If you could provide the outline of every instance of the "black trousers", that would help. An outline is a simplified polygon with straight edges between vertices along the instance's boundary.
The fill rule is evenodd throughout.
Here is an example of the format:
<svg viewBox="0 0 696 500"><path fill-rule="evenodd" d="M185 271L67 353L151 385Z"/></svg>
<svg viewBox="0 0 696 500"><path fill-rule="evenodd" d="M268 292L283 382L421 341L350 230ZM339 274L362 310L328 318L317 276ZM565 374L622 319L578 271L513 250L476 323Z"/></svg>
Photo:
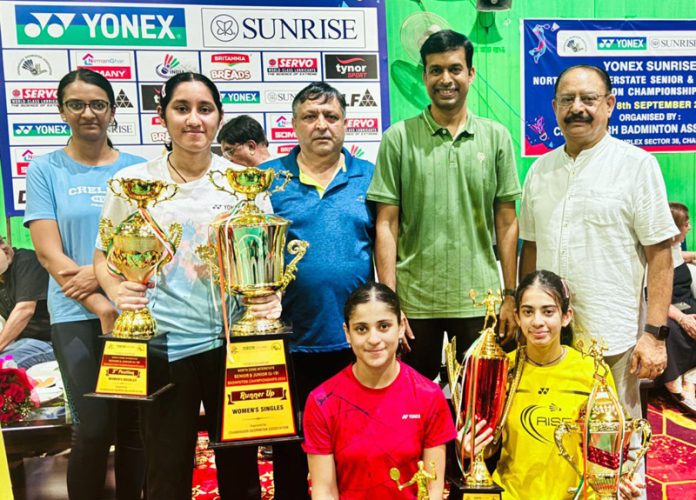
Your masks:
<svg viewBox="0 0 696 500"><path fill-rule="evenodd" d="M449 339L456 336L457 342L457 359L461 361L464 351L475 341L483 327L484 317L477 317L473 318L447 318L425 319L409 319L409 323L416 339L408 339L412 351L402 356L402 360L427 378L433 380L440 371L442 363L443 336L446 332Z"/></svg>
<svg viewBox="0 0 696 500"><path fill-rule="evenodd" d="M275 500L298 500L309 499L307 478L308 472L307 458L299 442L273 444L273 456L275 495ZM310 392L315 388L350 364L355 359L351 349L324 353L291 353L294 369L299 406L303 409Z"/></svg>
<svg viewBox="0 0 696 500"><path fill-rule="evenodd" d="M216 424L221 401L221 375L224 347L213 350L170 363L170 377L175 386L150 403L141 405L147 463L147 491L149 499L191 500L192 481L195 447L199 425L200 405L203 401L206 417L206 426L210 434ZM215 454L220 499L256 500L261 498L256 445L216 449Z"/></svg>
<svg viewBox="0 0 696 500"><path fill-rule="evenodd" d="M61 323L52 325L51 334L54 349L68 397L74 420L71 451L68 463L67 479L68 495L71 500L91 500L102 498L109 450L112 444L116 444L115 463L116 493L118 500L136 500L141 498L145 473L144 457L137 403L84 397L85 393L94 392L99 370L102 341L99 337L101 329L99 320L82 321Z"/></svg>

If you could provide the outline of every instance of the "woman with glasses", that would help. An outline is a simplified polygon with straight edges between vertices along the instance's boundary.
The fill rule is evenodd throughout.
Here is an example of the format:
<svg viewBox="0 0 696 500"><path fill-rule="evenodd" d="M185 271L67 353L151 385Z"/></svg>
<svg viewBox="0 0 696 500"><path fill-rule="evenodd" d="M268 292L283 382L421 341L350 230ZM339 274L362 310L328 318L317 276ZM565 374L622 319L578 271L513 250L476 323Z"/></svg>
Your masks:
<svg viewBox="0 0 696 500"><path fill-rule="evenodd" d="M111 85L101 74L80 68L64 76L57 88L58 111L72 132L66 146L34 160L27 172L27 203L24 223L29 228L39 261L50 274L48 305L51 318L51 337L73 415L73 442L68 464L67 481L69 498L91 500L102 497L109 449L116 442L115 466L117 499L140 499L144 476L144 458L138 427L137 408L134 403L118 402L85 397L85 393L93 392L96 385L101 344L98 335L111 331L118 312L99 288L92 266L93 252L101 209L107 190L107 180L123 167L142 162L144 158L117 151L106 133L115 119L115 96Z"/></svg>

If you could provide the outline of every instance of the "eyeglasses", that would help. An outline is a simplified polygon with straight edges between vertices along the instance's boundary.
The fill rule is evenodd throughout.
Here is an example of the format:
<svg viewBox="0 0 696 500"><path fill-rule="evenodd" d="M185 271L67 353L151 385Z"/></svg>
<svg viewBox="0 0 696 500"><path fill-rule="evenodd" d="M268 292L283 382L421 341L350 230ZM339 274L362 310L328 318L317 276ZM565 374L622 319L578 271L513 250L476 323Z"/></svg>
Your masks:
<svg viewBox="0 0 696 500"><path fill-rule="evenodd" d="M241 146L240 144L231 147L222 151L222 156L227 159L231 161L233 161L233 157L236 152Z"/></svg>
<svg viewBox="0 0 696 500"><path fill-rule="evenodd" d="M88 102L77 100L69 100L64 103L68 110L74 113L78 114L84 112L85 108L89 107L93 113L97 114L101 114L106 112L110 107L110 103L106 101L102 100L96 100Z"/></svg>
<svg viewBox="0 0 696 500"><path fill-rule="evenodd" d="M579 98L581 102L584 106L592 108L592 107L596 106L601 99L611 94L600 95L594 94L583 94L578 96L570 95L565 95L559 96L556 100L559 107L566 108L572 106L576 101Z"/></svg>

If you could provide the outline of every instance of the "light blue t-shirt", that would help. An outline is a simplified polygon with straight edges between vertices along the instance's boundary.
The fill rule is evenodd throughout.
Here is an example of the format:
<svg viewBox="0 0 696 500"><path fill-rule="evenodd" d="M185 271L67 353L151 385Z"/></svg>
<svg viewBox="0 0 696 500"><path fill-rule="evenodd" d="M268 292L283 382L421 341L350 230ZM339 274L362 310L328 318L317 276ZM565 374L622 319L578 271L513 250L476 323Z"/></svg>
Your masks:
<svg viewBox="0 0 696 500"><path fill-rule="evenodd" d="M107 180L122 168L145 161L142 157L121 152L116 162L98 167L81 164L70 158L62 148L34 159L27 172L27 202L23 224L28 227L32 220L56 220L61 237L64 254L81 266L91 264L93 260L94 244L98 231L98 223L107 190ZM59 284L51 277L49 283L48 302L51 324L79 321L97 318L89 311L78 301L65 297Z"/></svg>

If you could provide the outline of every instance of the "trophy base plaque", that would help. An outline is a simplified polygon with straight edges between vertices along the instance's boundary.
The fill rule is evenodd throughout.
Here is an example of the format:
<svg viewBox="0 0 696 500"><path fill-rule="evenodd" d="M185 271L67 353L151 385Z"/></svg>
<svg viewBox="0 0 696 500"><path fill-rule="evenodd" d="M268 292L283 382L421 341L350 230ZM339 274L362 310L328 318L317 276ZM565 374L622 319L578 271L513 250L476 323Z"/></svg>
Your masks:
<svg viewBox="0 0 696 500"><path fill-rule="evenodd" d="M210 440L210 447L215 448L301 440L300 429L301 421L293 378L293 369L288 345L287 332L279 334L260 334L231 338L227 350L222 351L226 355L224 360L221 393L222 400L221 409L217 416L217 424Z"/></svg>
<svg viewBox="0 0 696 500"><path fill-rule="evenodd" d="M477 500L500 500L502 497L503 488L494 483L491 487L472 487L466 486L463 478L448 478L451 486L450 491L450 499Z"/></svg>
<svg viewBox="0 0 696 500"><path fill-rule="evenodd" d="M95 391L85 395L90 397L142 401L151 401L174 385L170 383L166 339L166 334L160 334L149 339L137 338L121 338L111 334L100 336L103 340L103 349L97 383Z"/></svg>
<svg viewBox="0 0 696 500"><path fill-rule="evenodd" d="M247 310L243 316L231 327L232 336L243 337L277 334L285 331L285 326L280 320L258 319L250 312Z"/></svg>

